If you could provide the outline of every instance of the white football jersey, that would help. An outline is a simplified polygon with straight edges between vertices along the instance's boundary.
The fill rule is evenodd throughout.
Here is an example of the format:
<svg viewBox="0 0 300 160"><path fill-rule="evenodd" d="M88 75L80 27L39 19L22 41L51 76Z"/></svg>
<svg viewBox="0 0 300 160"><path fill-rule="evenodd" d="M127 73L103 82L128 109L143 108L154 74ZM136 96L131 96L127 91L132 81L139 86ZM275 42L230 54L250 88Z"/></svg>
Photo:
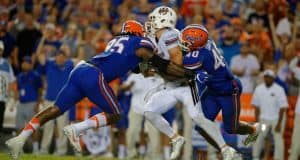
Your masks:
<svg viewBox="0 0 300 160"><path fill-rule="evenodd" d="M169 60L170 58L170 56L168 50L178 46L179 44L179 38L180 34L179 30L175 29L167 29L161 36L157 41L155 37L149 37L149 38L155 45L158 51L157 52L158 55L164 59Z"/></svg>

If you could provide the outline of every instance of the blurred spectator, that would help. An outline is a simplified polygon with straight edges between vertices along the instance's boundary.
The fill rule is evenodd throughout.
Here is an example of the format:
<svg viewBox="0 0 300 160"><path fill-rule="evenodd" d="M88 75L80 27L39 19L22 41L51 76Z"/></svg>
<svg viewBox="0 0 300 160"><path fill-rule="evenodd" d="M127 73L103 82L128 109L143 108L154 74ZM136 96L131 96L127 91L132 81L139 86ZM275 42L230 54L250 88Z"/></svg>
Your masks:
<svg viewBox="0 0 300 160"><path fill-rule="evenodd" d="M13 66L17 67L18 66L16 52L16 44L15 39L12 35L12 34L7 31L7 26L8 22L6 18L2 15L7 13L7 11L3 11L1 12L0 13L0 39L4 44L4 51L2 56L5 58L8 58L12 60L12 62Z"/></svg>
<svg viewBox="0 0 300 160"><path fill-rule="evenodd" d="M224 28L224 32L222 36L221 40L219 44L219 48L220 48L226 61L227 62L231 62L232 57L239 54L240 52L240 43L238 42L238 38L234 31L233 27L231 26L227 26Z"/></svg>
<svg viewBox="0 0 300 160"><path fill-rule="evenodd" d="M268 17L267 13L266 2L263 0L256 0L254 5L254 9L255 9L252 14L249 15L248 19L248 23L252 24L256 24L261 26L265 28L269 28Z"/></svg>
<svg viewBox="0 0 300 160"><path fill-rule="evenodd" d="M268 69L263 72L264 78L264 83L257 86L254 92L252 100L252 104L256 109L255 113L256 119L260 124L259 128L262 133L258 135L258 139L256 141L253 147L253 159L256 160L260 159L261 152L264 142L264 140L269 132L271 131L274 137L274 159L279 160L284 159L284 148L283 135L284 125L283 121L285 113L286 108L288 108L288 103L287 98L283 89L278 84L274 83L275 78L275 74L273 70Z"/></svg>
<svg viewBox="0 0 300 160"><path fill-rule="evenodd" d="M79 32L81 31L77 31L77 25L73 23L69 23L71 24L68 24L67 28L66 28L64 37L62 39L62 43L68 45L70 47L71 51L71 57L75 57L77 46L78 40L78 36L81 36Z"/></svg>
<svg viewBox="0 0 300 160"><path fill-rule="evenodd" d="M135 12L137 19L135 19L143 24L147 21L148 15L153 8L153 6L147 1L149 0L139 0L139 4L135 7L134 7L132 11L133 11L134 14Z"/></svg>
<svg viewBox="0 0 300 160"><path fill-rule="evenodd" d="M55 37L55 25L51 23L47 23L49 24L46 24L42 34L43 34L40 40L36 43L35 50L36 53L34 54L43 54L47 56L45 57L53 57L56 53L57 51L60 47L62 43Z"/></svg>
<svg viewBox="0 0 300 160"><path fill-rule="evenodd" d="M300 91L298 94L298 98L297 100L295 113L294 124L293 133L291 143L292 141L290 153L289 160L294 160L299 158L300 154L300 145L299 141L300 137L300 100ZM296 57L291 61L290 66L289 66L292 71L294 75L294 77L297 81L298 87L299 89L300 75L300 68L299 61L300 59L298 54L298 57Z"/></svg>
<svg viewBox="0 0 300 160"><path fill-rule="evenodd" d="M74 62L68 58L68 51L62 48L57 51L54 58L46 58L46 54L41 52L37 54L38 59L41 66L40 71L45 77L47 86L46 87L46 92L44 104L42 105L44 109L45 108L52 104L55 100L57 95L58 95L60 90L66 82L70 73L74 66ZM67 154L67 137L63 133L62 127L68 124L68 112L66 112L58 118L49 122L45 124L44 129L41 145L41 149L40 153L44 154L48 153L51 142L54 132L54 121L56 121L58 131L58 135L56 139L56 149L55 154L62 155Z"/></svg>
<svg viewBox="0 0 300 160"><path fill-rule="evenodd" d="M241 14L240 13L242 10L241 3L243 2L236 0L225 0L221 5L223 13L225 16L230 18L237 17Z"/></svg>
<svg viewBox="0 0 300 160"><path fill-rule="evenodd" d="M245 42L247 42L249 40L250 36L248 32L247 32L245 28L246 26L243 20L239 18L232 18L230 21L230 23L233 27L238 40L242 43Z"/></svg>
<svg viewBox="0 0 300 160"><path fill-rule="evenodd" d="M16 128L20 131L25 127L25 123L27 123L38 111L39 104L41 103L42 91L42 82L41 78L39 74L33 70L33 62L31 57L29 56L24 56L21 64L22 72L18 74L17 79L17 85L19 93L19 100L20 104L18 105L16 117ZM35 132L32 137L33 137L33 153L38 153L39 149L38 134L38 132Z"/></svg>
<svg viewBox="0 0 300 160"><path fill-rule="evenodd" d="M0 132L2 131L2 127L4 118L4 113L6 106L6 104L10 95L11 92L16 90L14 90L15 77L11 66L7 59L3 57L5 47L3 41L0 40L0 83L1 81L0 86ZM15 94L16 96L16 93ZM15 98L16 100L16 97Z"/></svg>
<svg viewBox="0 0 300 160"><path fill-rule="evenodd" d="M251 51L258 59L260 63L265 62L273 62L274 58L274 55L272 51L272 45L271 40L268 34L263 28L260 24L252 24L248 26L250 29L250 39L249 39Z"/></svg>
<svg viewBox="0 0 300 160"><path fill-rule="evenodd" d="M36 23L31 14L26 14L25 17L25 28L18 33L16 39L16 44L18 48L18 53L17 51L18 59L18 63L22 61L24 56L29 56L31 57L33 55L34 51L35 43L36 45L38 38L39 40L42 35L41 33L36 27ZM30 37L30 40L28 40L28 37Z"/></svg>
<svg viewBox="0 0 300 160"><path fill-rule="evenodd" d="M85 31L83 37L83 39L78 41L78 59L85 60L87 60L96 55L97 52L96 51L95 41L93 41L94 39L94 35L96 34L96 30L94 28L88 27Z"/></svg>
<svg viewBox="0 0 300 160"><path fill-rule="evenodd" d="M184 0L181 6L181 10L180 12L182 16L187 17L193 17L195 14L195 12L203 12L204 10L204 6L208 5L207 4L207 0L201 0L197 1L191 0Z"/></svg>
<svg viewBox="0 0 300 160"><path fill-rule="evenodd" d="M255 85L255 79L259 72L260 67L259 63L257 59L254 55L250 54L249 45L247 42L241 44L240 54L233 57L230 63L230 67L233 73L233 74L237 75L241 82L243 87L243 93L252 93L254 89Z"/></svg>

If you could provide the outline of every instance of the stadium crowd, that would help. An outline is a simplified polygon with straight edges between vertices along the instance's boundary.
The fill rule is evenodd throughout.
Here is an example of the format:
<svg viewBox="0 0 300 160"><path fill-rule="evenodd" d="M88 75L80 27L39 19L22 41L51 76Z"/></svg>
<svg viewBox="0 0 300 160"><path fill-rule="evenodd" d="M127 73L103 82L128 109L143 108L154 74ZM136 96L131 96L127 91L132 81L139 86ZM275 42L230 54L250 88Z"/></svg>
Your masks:
<svg viewBox="0 0 300 160"><path fill-rule="evenodd" d="M259 89L261 83L269 83L262 77L267 76L273 80L284 90L283 94L276 99L289 96L298 96L298 92L300 77L300 2L296 0L81 0L1 0L0 5L0 130L1 132L6 108L10 112L16 111L16 122L15 129L19 132L35 113L52 103L68 78L69 74L78 61L88 59L104 51L107 43L119 32L125 20L134 19L144 24L149 13L157 6L166 5L176 10L178 18L176 28L183 29L186 25L195 23L204 25L209 31L211 38L215 41L232 71L241 80L243 87L243 94L252 94L256 99L252 101L255 111L256 120L266 123L271 128L274 139L274 157L283 157L285 150L290 160L296 160L300 153L300 101L292 108L293 112L288 112L291 108L286 102L273 102L274 95L265 96L267 91L260 93ZM82 143L86 149L86 154L123 158L137 151L140 156L153 157L149 159L158 159L169 156L170 148L168 139L161 135L149 124L143 124L143 117L139 117L132 111L130 106L143 104L140 99L149 85L156 85L160 82L154 82L150 79L144 79L135 74L128 77L121 77L110 84L114 92L118 97L121 104L127 111L127 117L114 126L89 131L82 136ZM32 140L25 151L37 154L49 154L49 151L58 155L70 154L66 137L62 134L62 127L75 121L79 121L99 112L95 105L85 99L71 110L57 119L46 124L40 133L33 135ZM180 132L190 129L184 125L192 122L184 119L186 113L178 104L176 109L171 110L164 115ZM248 150L248 156L258 159L263 145L266 153L272 151L272 139L263 137L254 145L253 154ZM213 160L216 156L210 147L204 147L192 148L192 141L187 141L183 155L184 159L189 160L192 156L192 149L197 150L208 151L208 157ZM283 145L285 125L284 117L294 117L294 133L290 136L292 144ZM50 146L55 138L55 146ZM270 142L263 143L264 138ZM286 116L273 116L281 114Z"/></svg>

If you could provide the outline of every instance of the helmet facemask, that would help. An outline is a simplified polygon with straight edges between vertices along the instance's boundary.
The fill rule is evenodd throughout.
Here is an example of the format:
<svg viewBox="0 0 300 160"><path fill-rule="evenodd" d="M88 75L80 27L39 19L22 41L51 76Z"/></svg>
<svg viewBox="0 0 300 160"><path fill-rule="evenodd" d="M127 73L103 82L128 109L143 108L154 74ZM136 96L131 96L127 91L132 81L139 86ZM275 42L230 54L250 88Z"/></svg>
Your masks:
<svg viewBox="0 0 300 160"><path fill-rule="evenodd" d="M179 42L179 46L182 51L186 52L190 52L191 50L190 49L191 43L182 39L182 38L180 35Z"/></svg>

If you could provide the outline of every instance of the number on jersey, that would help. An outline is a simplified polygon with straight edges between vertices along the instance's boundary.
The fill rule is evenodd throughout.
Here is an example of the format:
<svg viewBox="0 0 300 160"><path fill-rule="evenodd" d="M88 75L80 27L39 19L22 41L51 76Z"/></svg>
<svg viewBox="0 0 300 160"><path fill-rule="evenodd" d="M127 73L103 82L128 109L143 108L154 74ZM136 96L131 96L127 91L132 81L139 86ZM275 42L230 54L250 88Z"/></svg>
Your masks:
<svg viewBox="0 0 300 160"><path fill-rule="evenodd" d="M121 42L128 41L129 39L129 37L122 37L120 38L111 40L107 45L106 49L105 47L105 52L116 52L120 54L123 52L124 48L124 44Z"/></svg>
<svg viewBox="0 0 300 160"><path fill-rule="evenodd" d="M216 70L220 67L225 67L226 65L224 61L224 59L220 52L216 46L214 42L212 44L212 48L211 48L214 58L214 69Z"/></svg>
<svg viewBox="0 0 300 160"><path fill-rule="evenodd" d="M197 58L199 54L199 51L197 50L192 52L191 52L186 55L187 57L191 57L192 55L193 58Z"/></svg>

